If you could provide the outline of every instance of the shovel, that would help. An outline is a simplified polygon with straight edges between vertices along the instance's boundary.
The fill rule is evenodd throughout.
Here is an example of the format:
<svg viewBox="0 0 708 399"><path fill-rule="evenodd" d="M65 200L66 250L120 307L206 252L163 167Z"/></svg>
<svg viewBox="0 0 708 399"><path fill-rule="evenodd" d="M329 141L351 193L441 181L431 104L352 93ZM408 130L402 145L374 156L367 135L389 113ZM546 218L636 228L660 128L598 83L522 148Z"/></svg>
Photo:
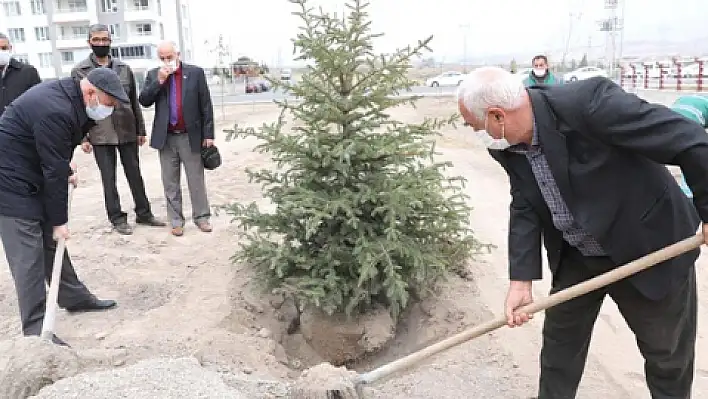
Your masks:
<svg viewBox="0 0 708 399"><path fill-rule="evenodd" d="M700 247L704 242L703 233L693 236L642 257L615 269L540 299L519 309L519 312L534 314L611 284L665 261ZM360 385L370 384L416 364L427 358L506 325L506 316L501 316L493 320L459 333L397 360L366 373L357 375L355 379L355 384Z"/></svg>
<svg viewBox="0 0 708 399"><path fill-rule="evenodd" d="M53 265L52 274L49 290L46 300L46 305L44 318L41 333L41 337L50 341L53 339L56 316L58 305L58 294L61 281L61 274L64 252L65 254L66 243L64 238L59 238L57 242ZM72 184L69 184L68 193L68 202L67 207L70 215L71 205L74 187Z"/></svg>

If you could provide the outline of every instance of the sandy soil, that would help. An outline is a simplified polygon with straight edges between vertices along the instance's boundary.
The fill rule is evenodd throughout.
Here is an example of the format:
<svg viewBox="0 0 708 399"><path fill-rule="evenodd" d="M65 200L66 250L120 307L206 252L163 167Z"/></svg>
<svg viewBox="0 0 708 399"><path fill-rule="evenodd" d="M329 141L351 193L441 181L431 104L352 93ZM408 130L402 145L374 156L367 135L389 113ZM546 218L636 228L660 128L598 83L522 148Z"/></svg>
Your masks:
<svg viewBox="0 0 708 399"><path fill-rule="evenodd" d="M151 358L194 356L208 368L266 379L293 379L301 369L321 361L305 344L300 334L288 335L286 331L293 315L291 306L274 296L253 292L249 268L228 261L237 244L236 229L225 215L213 217L214 233L204 234L189 224L183 237L171 237L166 229L137 227L134 236L124 237L111 232L105 214L100 180L93 158L77 151L81 188L75 192L71 224L73 235L69 248L80 276L99 297L118 299L119 307L111 312L79 315L58 314L58 334L86 356L101 360L98 367L113 368ZM475 209L471 218L479 238L499 247L489 255L470 263L469 279L453 278L441 288L439 296L410 309L407 319L398 329L399 336L386 352L355 367L365 371L467 327L490 319L501 311L507 283L506 240L509 195L506 174L462 128L445 132L437 148L456 165L453 171L468 178L467 192ZM417 368L370 388L370 396L377 398L528 398L535 395L541 316L527 326L513 330L505 328L436 357ZM642 363L633 338L613 303L607 300L597 324L579 398L649 398L643 383ZM225 165L207 175L211 205L223 204L232 200L247 201L260 200L260 188L248 183L244 168L269 165L267 157L251 152L254 140L239 140L227 143L219 141ZM0 267L0 339L20 334L14 289L7 267ZM146 147L141 150L144 179L156 214L164 218L164 204L156 152ZM256 126L275 119L278 111L270 105L231 106L220 129L236 121L242 126ZM394 113L402 120L416 120L425 115L444 117L456 109L451 99L427 99L420 102L418 110L400 109ZM701 305L695 395L708 391L708 355L706 351L706 307ZM708 290L708 279L700 270L708 263L703 255L699 261L699 282L701 298ZM119 186L125 211L132 208L132 200L123 177ZM536 285L536 295L546 295L548 280ZM184 213L190 214L188 201Z"/></svg>

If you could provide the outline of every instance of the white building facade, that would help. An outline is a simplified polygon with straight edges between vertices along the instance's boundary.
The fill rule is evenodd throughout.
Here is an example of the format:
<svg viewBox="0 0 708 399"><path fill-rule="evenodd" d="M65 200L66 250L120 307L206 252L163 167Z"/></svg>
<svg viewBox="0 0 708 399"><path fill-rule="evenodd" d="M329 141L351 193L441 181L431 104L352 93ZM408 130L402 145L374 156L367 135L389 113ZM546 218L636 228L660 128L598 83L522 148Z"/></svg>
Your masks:
<svg viewBox="0 0 708 399"><path fill-rule="evenodd" d="M14 57L35 66L43 79L67 76L74 65L88 56L91 51L87 42L89 25L97 23L108 25L112 35L112 55L133 67L137 80L142 80L142 72L157 66L157 44L163 40L173 40L179 45L184 61L190 61L193 57L192 29L188 0L0 0L0 31L9 36L14 49Z"/></svg>

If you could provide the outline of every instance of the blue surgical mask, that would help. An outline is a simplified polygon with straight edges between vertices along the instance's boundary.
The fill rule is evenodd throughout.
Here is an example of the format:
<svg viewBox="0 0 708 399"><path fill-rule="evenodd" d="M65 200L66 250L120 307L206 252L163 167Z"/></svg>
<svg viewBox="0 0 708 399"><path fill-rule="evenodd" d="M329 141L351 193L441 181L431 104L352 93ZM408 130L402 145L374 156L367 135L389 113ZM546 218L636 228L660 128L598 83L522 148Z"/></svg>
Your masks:
<svg viewBox="0 0 708 399"><path fill-rule="evenodd" d="M99 121L108 118L113 113L114 107L101 104L96 97L96 105L92 105L88 104L86 107L86 112L89 118L94 119L92 120Z"/></svg>

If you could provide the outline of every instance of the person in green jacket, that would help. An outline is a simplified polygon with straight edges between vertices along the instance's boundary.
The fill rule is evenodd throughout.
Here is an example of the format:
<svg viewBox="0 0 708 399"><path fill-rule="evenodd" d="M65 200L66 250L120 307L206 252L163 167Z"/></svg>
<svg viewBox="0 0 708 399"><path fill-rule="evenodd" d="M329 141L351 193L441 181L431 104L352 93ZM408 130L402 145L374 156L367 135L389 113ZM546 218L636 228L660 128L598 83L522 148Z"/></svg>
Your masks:
<svg viewBox="0 0 708 399"><path fill-rule="evenodd" d="M669 107L674 111L689 119L698 123L705 128L708 128L708 97L696 94L686 95L680 97ZM688 186L683 175L679 183L679 184L683 191L689 198L693 198L693 195Z"/></svg>
<svg viewBox="0 0 708 399"><path fill-rule="evenodd" d="M539 84L559 84L563 83L561 79L557 77L549 71L548 64L548 58L544 55L537 55L532 59L533 70L524 81L524 85L527 87Z"/></svg>

